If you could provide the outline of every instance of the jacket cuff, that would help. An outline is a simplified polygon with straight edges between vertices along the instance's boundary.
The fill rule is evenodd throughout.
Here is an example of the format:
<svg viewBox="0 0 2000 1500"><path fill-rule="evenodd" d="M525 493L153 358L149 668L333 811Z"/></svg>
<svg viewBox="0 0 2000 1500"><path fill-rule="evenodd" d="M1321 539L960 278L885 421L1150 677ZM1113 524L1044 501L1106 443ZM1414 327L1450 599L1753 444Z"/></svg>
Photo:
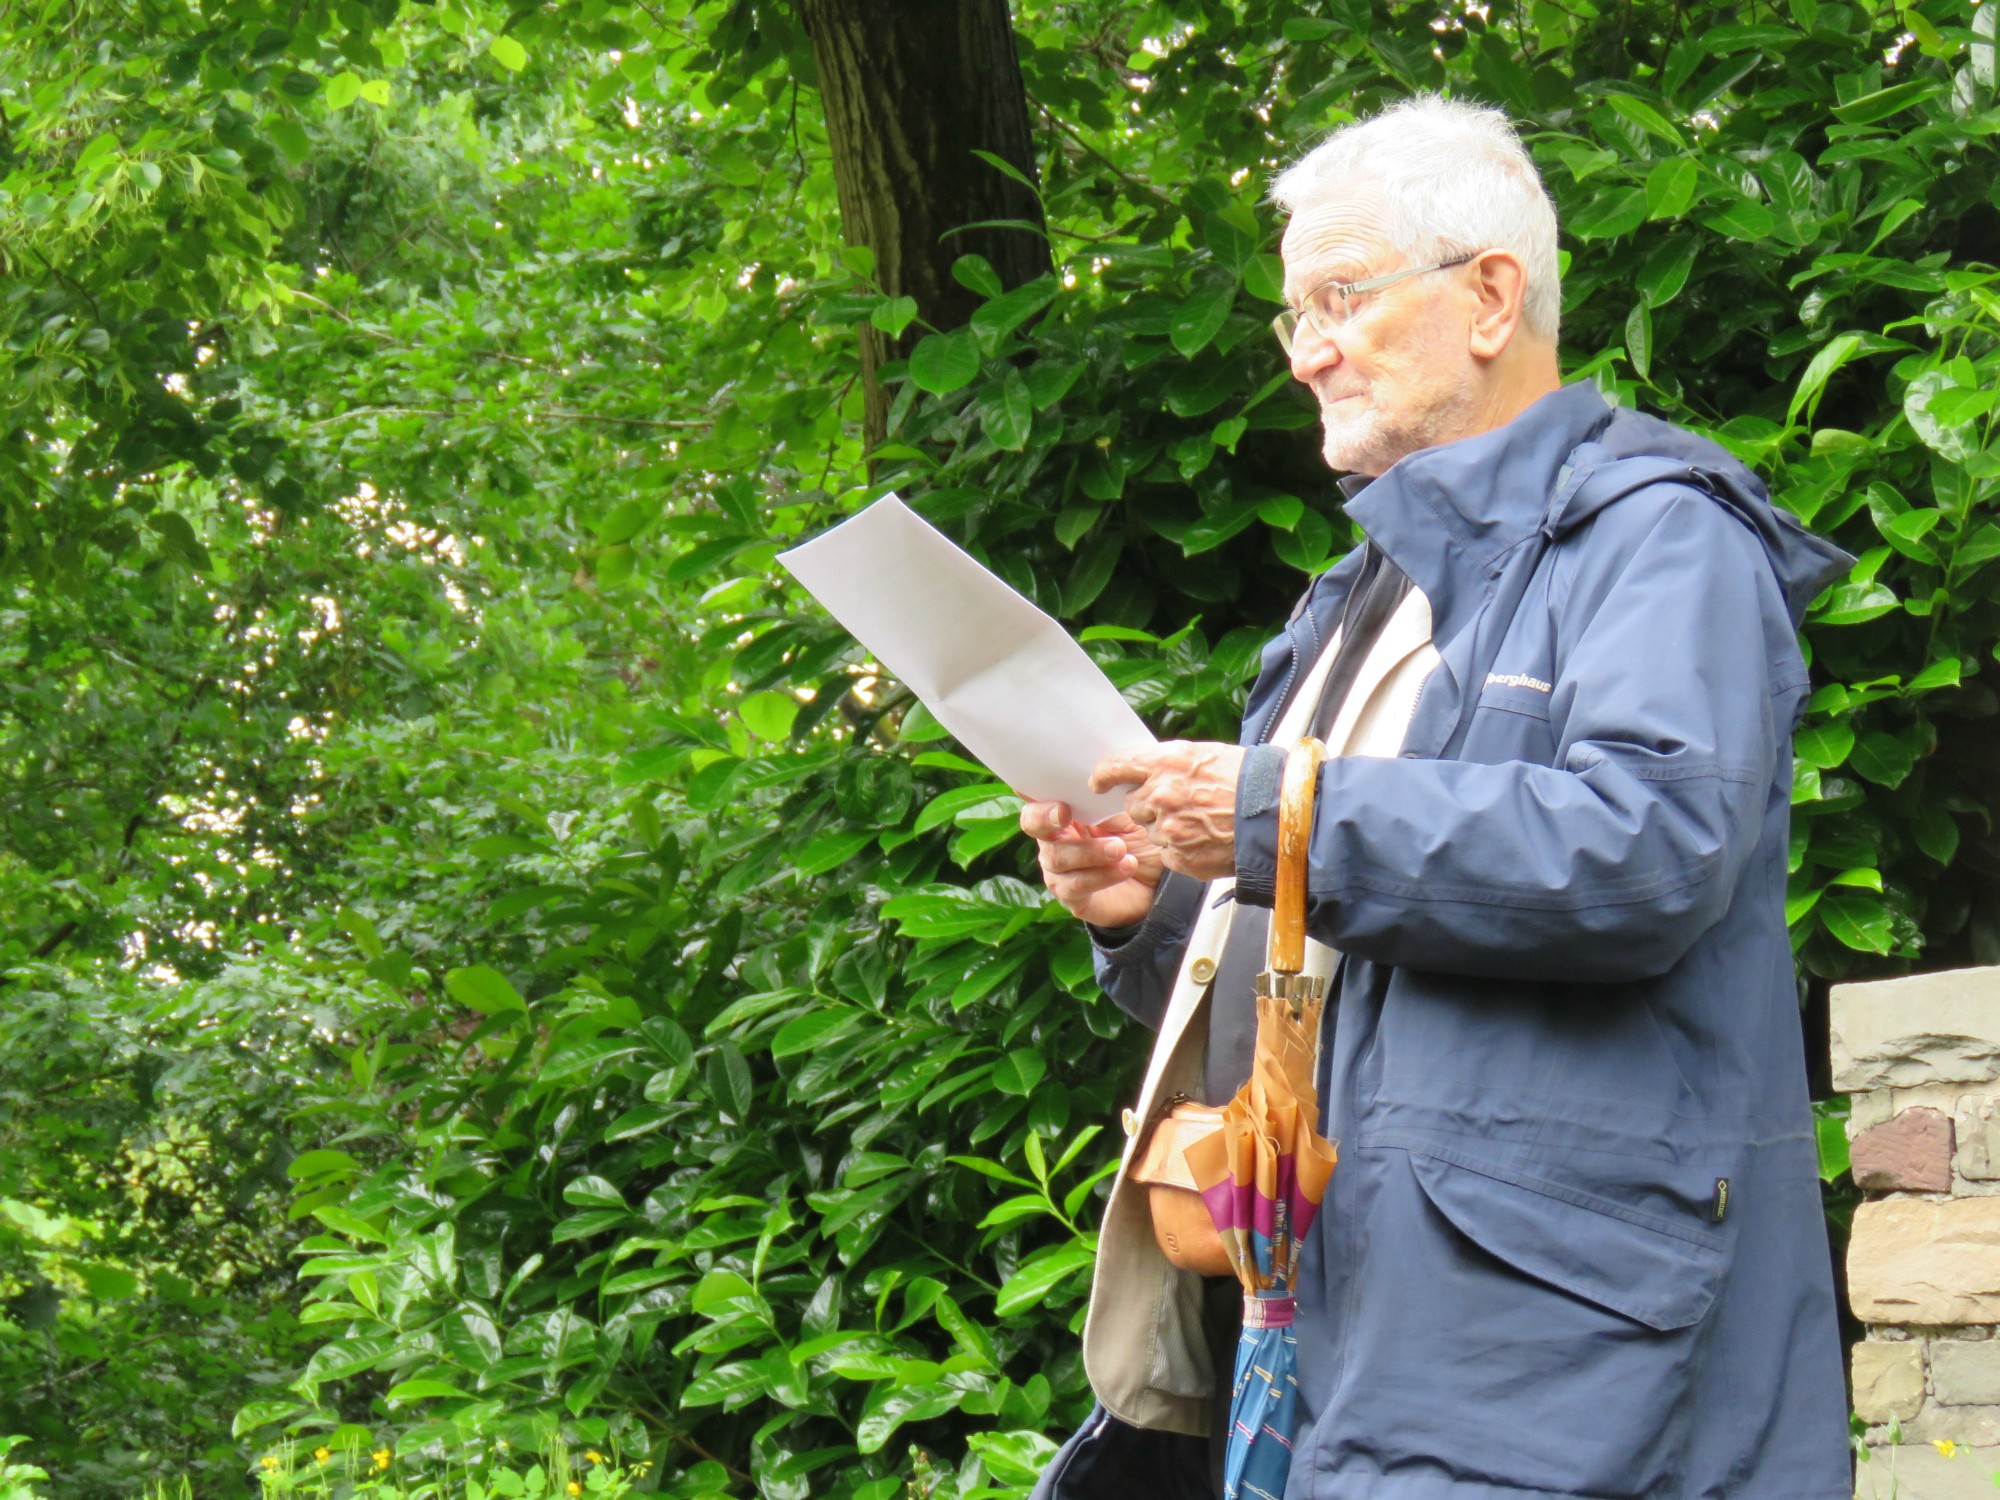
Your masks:
<svg viewBox="0 0 2000 1500"><path fill-rule="evenodd" d="M1265 744L1250 748L1240 768L1237 790L1235 841L1235 897L1241 903L1268 908L1274 903L1280 797L1287 752L1283 747Z"/></svg>
<svg viewBox="0 0 2000 1500"><path fill-rule="evenodd" d="M1086 925L1101 964L1114 970L1142 963L1161 951L1185 942L1199 907L1203 883L1170 871L1164 873L1153 902L1144 919L1138 924L1113 928Z"/></svg>

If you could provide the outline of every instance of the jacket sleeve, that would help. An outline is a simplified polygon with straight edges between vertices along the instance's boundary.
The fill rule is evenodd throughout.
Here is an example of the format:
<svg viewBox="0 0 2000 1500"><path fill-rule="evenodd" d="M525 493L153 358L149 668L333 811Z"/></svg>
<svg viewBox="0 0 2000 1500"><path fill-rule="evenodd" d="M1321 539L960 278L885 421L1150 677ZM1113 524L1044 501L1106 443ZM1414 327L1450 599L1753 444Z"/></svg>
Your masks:
<svg viewBox="0 0 2000 1500"><path fill-rule="evenodd" d="M1624 502L1566 541L1577 576L1551 604L1557 647L1549 713L1556 744L1551 764L1341 757L1322 766L1310 846L1307 920L1314 936L1356 956L1392 965L1498 978L1627 982L1666 971L1723 915L1758 836L1784 733L1773 719L1774 668L1764 619L1778 604L1776 581L1755 537L1708 498L1690 491L1653 502ZM1254 752L1238 790L1238 897L1268 905L1275 867L1278 752Z"/></svg>
<svg viewBox="0 0 2000 1500"><path fill-rule="evenodd" d="M1101 986L1119 1007L1147 1027L1157 1030L1164 1016L1185 948L1193 929L1205 883L1177 872L1164 873L1150 910L1140 925L1126 929L1091 928L1095 972Z"/></svg>

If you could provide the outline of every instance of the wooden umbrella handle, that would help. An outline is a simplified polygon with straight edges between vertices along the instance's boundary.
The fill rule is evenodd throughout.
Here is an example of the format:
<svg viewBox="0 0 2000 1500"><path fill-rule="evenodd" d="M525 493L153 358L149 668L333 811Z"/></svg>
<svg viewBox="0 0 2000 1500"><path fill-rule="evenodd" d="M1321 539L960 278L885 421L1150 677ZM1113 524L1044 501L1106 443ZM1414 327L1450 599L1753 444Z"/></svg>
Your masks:
<svg viewBox="0 0 2000 1500"><path fill-rule="evenodd" d="M1323 743L1307 736L1288 755L1282 779L1273 911L1270 929L1269 970L1275 974L1299 974L1304 967L1306 890L1309 848L1318 771L1327 754Z"/></svg>

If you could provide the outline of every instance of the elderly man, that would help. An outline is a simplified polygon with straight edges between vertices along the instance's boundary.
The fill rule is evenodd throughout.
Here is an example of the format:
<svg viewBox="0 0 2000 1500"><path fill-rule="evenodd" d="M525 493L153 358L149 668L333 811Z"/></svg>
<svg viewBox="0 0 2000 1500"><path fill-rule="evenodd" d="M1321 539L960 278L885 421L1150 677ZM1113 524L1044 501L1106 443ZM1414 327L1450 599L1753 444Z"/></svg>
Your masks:
<svg viewBox="0 0 2000 1500"><path fill-rule="evenodd" d="M1126 816L1083 827L1058 803L1023 808L1050 891L1093 929L1102 984L1125 1010L1161 1030L1125 1162L1179 1089L1219 1101L1247 1071L1248 977L1260 963L1273 887L1282 740L1316 725L1334 753L1319 772L1307 879L1308 927L1334 977L1321 1039L1322 1126L1342 1155L1299 1277L1299 1398L1289 1500L1843 1500L1851 1494L1836 1320L1785 915L1791 737L1807 688L1794 630L1805 605L1847 560L1772 508L1759 481L1715 445L1558 380L1556 218L1530 160L1499 114L1427 96L1340 131L1278 179L1288 311L1277 321L1295 376L1320 399L1325 453L1367 542L1317 581L1264 654L1238 745L1178 742L1104 761L1096 782L1126 788ZM1231 1352L1210 1291L1153 1247L1144 1192L1122 1172L1107 1212L1084 1351L1100 1410L1051 1465L1038 1493L1053 1500L1210 1494L1208 1456Z"/></svg>

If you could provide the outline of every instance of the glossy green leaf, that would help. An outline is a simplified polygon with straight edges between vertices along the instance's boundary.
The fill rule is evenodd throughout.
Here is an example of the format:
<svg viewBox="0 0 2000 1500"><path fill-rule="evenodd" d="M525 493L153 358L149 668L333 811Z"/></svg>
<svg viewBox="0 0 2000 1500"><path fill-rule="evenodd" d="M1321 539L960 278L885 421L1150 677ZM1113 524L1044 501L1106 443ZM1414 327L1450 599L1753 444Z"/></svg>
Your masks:
<svg viewBox="0 0 2000 1500"><path fill-rule="evenodd" d="M524 46L511 35L501 34L493 37L488 47L488 54L504 68L510 72L519 73L528 63L528 54Z"/></svg>
<svg viewBox="0 0 2000 1500"><path fill-rule="evenodd" d="M1901 739L1885 733L1875 732L1861 737L1849 758L1854 769L1869 780L1891 788L1901 785L1915 767L1916 755Z"/></svg>
<svg viewBox="0 0 2000 1500"><path fill-rule="evenodd" d="M1018 452L1026 446L1033 425L1035 406L1030 390L1019 371L1009 368L995 388L980 400L981 421L988 437L1002 450Z"/></svg>
<svg viewBox="0 0 2000 1500"><path fill-rule="evenodd" d="M1657 164L1648 174L1645 186L1648 218L1655 220L1677 218L1686 212L1692 202L1699 177L1699 170L1694 158L1682 156L1669 158Z"/></svg>
<svg viewBox="0 0 2000 1500"><path fill-rule="evenodd" d="M446 989L454 1000L468 1008L490 1016L516 1011L526 1013L526 1002L506 977L488 965L472 965L448 972L445 981Z"/></svg>
<svg viewBox="0 0 2000 1500"><path fill-rule="evenodd" d="M1752 198L1738 197L1715 210L1700 215L1701 222L1710 229L1736 240L1757 241L1770 237L1777 223L1766 205Z"/></svg>
<svg viewBox="0 0 2000 1500"><path fill-rule="evenodd" d="M797 700L782 692L765 691L748 695L737 703L736 710L747 729L760 740L773 743L782 742L789 736L799 708Z"/></svg>
<svg viewBox="0 0 2000 1500"><path fill-rule="evenodd" d="M1855 125L1872 124L1900 113L1941 90L1942 85L1933 80L1922 79L1883 88L1834 106L1833 112L1844 124Z"/></svg>
<svg viewBox="0 0 2000 1500"><path fill-rule="evenodd" d="M1816 908L1819 919L1829 933L1845 946L1862 951L1881 954L1889 953L1893 946L1892 929L1888 913L1880 902L1863 897L1827 895Z"/></svg>
<svg viewBox="0 0 2000 1500"><path fill-rule="evenodd" d="M1067 1245L1040 1252L1030 1258L1002 1285L995 1299L995 1312L1002 1318L1012 1317L1038 1304L1057 1287L1072 1280L1078 1272L1088 1267L1094 1258L1091 1248L1080 1245Z"/></svg>
<svg viewBox="0 0 2000 1500"><path fill-rule="evenodd" d="M1812 724L1800 730L1794 738L1794 756L1802 763L1823 770L1834 769L1845 761L1854 747L1856 737L1852 726L1839 722Z"/></svg>
<svg viewBox="0 0 2000 1500"><path fill-rule="evenodd" d="M1627 319L1625 332L1627 352L1635 371L1643 378L1649 374L1652 364L1653 328L1649 305L1643 300L1635 303Z"/></svg>
<svg viewBox="0 0 2000 1500"><path fill-rule="evenodd" d="M1649 306L1660 307L1672 301L1686 284L1699 251L1699 242L1694 235L1684 234L1670 236L1660 241L1647 255L1639 270L1637 286Z"/></svg>
<svg viewBox="0 0 2000 1500"><path fill-rule="evenodd" d="M1059 288L1053 277L1044 276L993 298L972 314L971 327L992 343L1015 331L1050 303Z"/></svg>
<svg viewBox="0 0 2000 1500"><path fill-rule="evenodd" d="M946 334L930 334L920 340L910 355L909 366L911 379L920 389L938 394L948 394L968 384L978 374L980 358L977 345L969 330Z"/></svg>
<svg viewBox="0 0 2000 1500"><path fill-rule="evenodd" d="M1234 285L1199 287L1175 310L1170 321L1170 337L1175 348L1183 355L1192 357L1207 345L1220 330L1233 306L1236 290Z"/></svg>
<svg viewBox="0 0 2000 1500"><path fill-rule="evenodd" d="M1677 149L1684 148L1686 143L1681 133L1655 106L1636 96L1623 93L1612 93L1606 96L1606 102L1612 110L1650 134Z"/></svg>
<svg viewBox="0 0 2000 1500"><path fill-rule="evenodd" d="M1585 240L1610 239L1630 233L1646 220L1648 210L1647 193L1643 187L1624 188L1596 198L1567 225L1572 233Z"/></svg>
<svg viewBox="0 0 2000 1500"><path fill-rule="evenodd" d="M1047 1063L1040 1053L1029 1049L1018 1049L1007 1054L994 1069L994 1084L1005 1093L1024 1096L1032 1092L1047 1070Z"/></svg>
<svg viewBox="0 0 2000 1500"><path fill-rule="evenodd" d="M811 1051L853 1030L859 1019L853 1012L838 1009L815 1012L795 1018L778 1031L771 1044L771 1052L774 1057L790 1057Z"/></svg>
<svg viewBox="0 0 2000 1500"><path fill-rule="evenodd" d="M907 296L899 296L885 299L870 312L869 319L872 325L892 338L899 337L918 315L918 305L915 299Z"/></svg>
<svg viewBox="0 0 2000 1500"><path fill-rule="evenodd" d="M705 1074L709 1094L727 1118L739 1124L748 1120L752 1113L754 1101L753 1079L747 1058L734 1045L724 1042L708 1058Z"/></svg>
<svg viewBox="0 0 2000 1500"><path fill-rule="evenodd" d="M323 96L326 106L333 110L341 110L352 104L360 97L362 81L358 75L350 70L344 70L327 80Z"/></svg>
<svg viewBox="0 0 2000 1500"><path fill-rule="evenodd" d="M1814 1119L1820 1178L1826 1182L1833 1182L1850 1170L1851 1162L1846 1127L1847 1101L1843 1099L1814 1101Z"/></svg>
<svg viewBox="0 0 2000 1500"><path fill-rule="evenodd" d="M1854 356L1862 343L1858 334L1846 333L1833 338L1813 356L1794 391L1787 412L1787 420L1795 420L1803 410L1809 422L1817 408L1827 382L1838 369Z"/></svg>

